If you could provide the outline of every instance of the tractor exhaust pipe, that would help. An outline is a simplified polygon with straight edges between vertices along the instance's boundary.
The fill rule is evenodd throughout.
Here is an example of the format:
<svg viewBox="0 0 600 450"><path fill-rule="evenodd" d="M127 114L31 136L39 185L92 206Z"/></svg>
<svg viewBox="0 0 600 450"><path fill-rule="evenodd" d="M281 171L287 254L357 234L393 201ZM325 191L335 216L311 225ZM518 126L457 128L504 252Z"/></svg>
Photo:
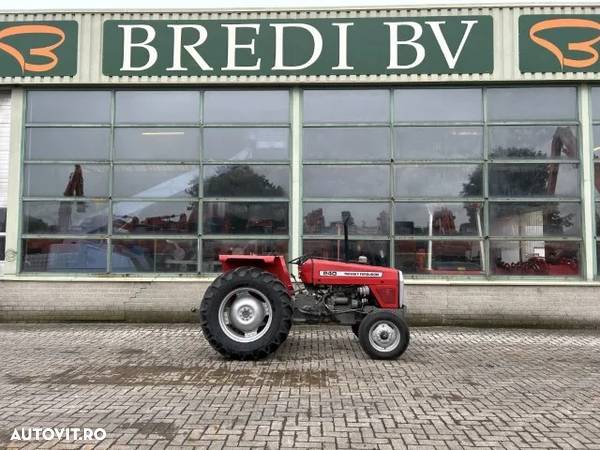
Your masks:
<svg viewBox="0 0 600 450"><path fill-rule="evenodd" d="M343 223L344 231L344 260L345 262L349 262L349 251L348 230L348 222L351 216L347 216Z"/></svg>

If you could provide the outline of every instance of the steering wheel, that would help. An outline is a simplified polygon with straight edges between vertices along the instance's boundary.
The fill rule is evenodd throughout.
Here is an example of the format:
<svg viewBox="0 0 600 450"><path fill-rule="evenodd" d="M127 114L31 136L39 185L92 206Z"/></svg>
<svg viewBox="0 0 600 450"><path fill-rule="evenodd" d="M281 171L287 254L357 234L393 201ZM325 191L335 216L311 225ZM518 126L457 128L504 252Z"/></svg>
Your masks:
<svg viewBox="0 0 600 450"><path fill-rule="evenodd" d="M312 257L305 255L303 255L288 261L289 264L296 264L300 266L301 265L309 259Z"/></svg>

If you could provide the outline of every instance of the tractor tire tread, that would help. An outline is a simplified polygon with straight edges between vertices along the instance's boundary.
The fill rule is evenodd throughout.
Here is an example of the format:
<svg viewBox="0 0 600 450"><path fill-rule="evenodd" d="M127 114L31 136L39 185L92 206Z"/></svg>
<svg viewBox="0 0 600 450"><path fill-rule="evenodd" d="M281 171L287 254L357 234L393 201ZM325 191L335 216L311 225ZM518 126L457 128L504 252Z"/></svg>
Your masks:
<svg viewBox="0 0 600 450"><path fill-rule="evenodd" d="M272 274L256 267L248 266L243 266L222 274L216 278L206 291L200 309L200 324L204 335L211 346L225 357L240 360L256 360L261 359L276 351L279 346L286 340L292 325L292 318L293 312L291 298L288 291L279 279ZM211 307L215 301L223 300L218 292L230 283L244 280L251 280L266 286L276 293L277 298L269 300L279 302L281 307L281 318L278 324L274 324L277 329L270 341L260 348L252 351L246 351L234 350L218 339L211 330L209 316Z"/></svg>

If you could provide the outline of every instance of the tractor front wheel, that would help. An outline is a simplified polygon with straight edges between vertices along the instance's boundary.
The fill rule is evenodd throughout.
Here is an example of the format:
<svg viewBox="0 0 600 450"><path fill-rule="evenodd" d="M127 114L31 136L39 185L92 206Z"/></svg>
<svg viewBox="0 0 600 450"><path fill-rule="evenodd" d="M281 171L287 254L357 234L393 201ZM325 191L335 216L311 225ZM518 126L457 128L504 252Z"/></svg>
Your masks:
<svg viewBox="0 0 600 450"><path fill-rule="evenodd" d="M292 309L290 295L280 280L270 273L255 267L241 267L220 275L206 291L200 309L200 321L204 335L212 347L226 357L243 360L263 358L275 351L287 338L292 322Z"/></svg>
<svg viewBox="0 0 600 450"><path fill-rule="evenodd" d="M376 310L366 315L360 324L359 331L359 340L362 348L368 355L375 359L393 359L398 357L403 354L409 343L410 336L409 329L405 321L397 314L391 311L383 310Z"/></svg>

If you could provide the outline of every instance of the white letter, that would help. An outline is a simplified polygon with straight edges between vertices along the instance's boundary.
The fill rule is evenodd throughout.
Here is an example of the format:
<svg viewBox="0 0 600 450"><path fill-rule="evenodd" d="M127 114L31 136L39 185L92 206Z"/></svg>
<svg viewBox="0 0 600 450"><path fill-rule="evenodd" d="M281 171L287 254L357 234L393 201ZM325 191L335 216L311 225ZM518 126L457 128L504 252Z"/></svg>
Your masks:
<svg viewBox="0 0 600 450"><path fill-rule="evenodd" d="M44 440L49 441L54 439L54 430L50 428L45 428L44 430L43 428L42 435Z"/></svg>
<svg viewBox="0 0 600 450"><path fill-rule="evenodd" d="M79 434L80 428L72 428L71 430L73 433L73 440L79 440Z"/></svg>
<svg viewBox="0 0 600 450"><path fill-rule="evenodd" d="M319 57L321 53L323 45L322 37L316 28L308 24L296 23L281 23L277 24L271 24L270 26L275 28L275 62L272 70L301 70L306 68L313 64ZM292 28L292 27L304 29L311 34L313 41L313 53L306 63L298 65L284 65L283 60L283 32L285 28Z"/></svg>
<svg viewBox="0 0 600 450"><path fill-rule="evenodd" d="M95 430L94 434L95 440L99 441L103 441L106 437L106 432L103 428L99 428Z"/></svg>
<svg viewBox="0 0 600 450"><path fill-rule="evenodd" d="M240 66L236 65L236 50L245 48L250 50L251 55L255 55L255 38L251 39L250 43L246 44L238 44L236 38L237 28L250 28L255 30L256 34L259 34L260 24L222 24L221 26L227 29L228 34L227 59L227 66L221 70L260 70L261 57L257 59L257 63L253 66Z"/></svg>
<svg viewBox="0 0 600 450"><path fill-rule="evenodd" d="M153 41L156 35L154 28L148 25L119 25L118 27L123 29L124 33L123 44L123 63L120 70L125 71L143 71L154 65L158 57L158 53L156 49L148 44ZM132 67L131 54L132 47L140 47L147 51L148 55L148 61L144 65L136 67ZM132 32L133 28L137 28L145 30L147 35L146 39L140 43L132 43Z"/></svg>
<svg viewBox="0 0 600 450"><path fill-rule="evenodd" d="M332 23L332 25L338 27L339 45L338 65L332 68L332 70L348 70L355 68L352 66L348 66L347 59L347 30L349 26L354 25L354 23Z"/></svg>
<svg viewBox="0 0 600 450"><path fill-rule="evenodd" d="M54 428L54 432L58 440L61 440L65 432L65 428Z"/></svg>
<svg viewBox="0 0 600 450"><path fill-rule="evenodd" d="M21 437L20 437L18 432L16 428L13 431L11 438L11 441L16 440L21 440Z"/></svg>
<svg viewBox="0 0 600 450"><path fill-rule="evenodd" d="M418 66L425 59L425 49L421 44L416 42L422 35L422 28L417 22L384 22L384 24L390 27L390 61L387 67L389 69L409 69ZM398 65L398 45L408 45L413 47L416 51L416 55L415 59L412 63L405 65ZM403 41L398 41L398 30L399 26L410 26L413 30L413 36L411 39Z"/></svg>
<svg viewBox="0 0 600 450"><path fill-rule="evenodd" d="M452 55L441 29L441 24L445 24L445 21L428 21L426 22L431 28L443 54L449 68L453 70L461 53L468 37L473 27L479 21L473 20L464 20L460 23L468 25L464 33L455 55Z"/></svg>
<svg viewBox="0 0 600 450"><path fill-rule="evenodd" d="M89 428L84 428L83 431L83 440L93 440L93 430Z"/></svg>
<svg viewBox="0 0 600 450"><path fill-rule="evenodd" d="M195 29L198 33L198 39L194 44L188 45L184 45L183 47L194 60L201 69L205 71L209 71L213 70L200 55L195 48L203 44L206 40L208 36L207 30L202 25L187 24L182 25L168 25L168 27L173 29L173 65L165 70L170 71L187 71L187 68L182 67L181 62L181 54L183 29L188 28Z"/></svg>

